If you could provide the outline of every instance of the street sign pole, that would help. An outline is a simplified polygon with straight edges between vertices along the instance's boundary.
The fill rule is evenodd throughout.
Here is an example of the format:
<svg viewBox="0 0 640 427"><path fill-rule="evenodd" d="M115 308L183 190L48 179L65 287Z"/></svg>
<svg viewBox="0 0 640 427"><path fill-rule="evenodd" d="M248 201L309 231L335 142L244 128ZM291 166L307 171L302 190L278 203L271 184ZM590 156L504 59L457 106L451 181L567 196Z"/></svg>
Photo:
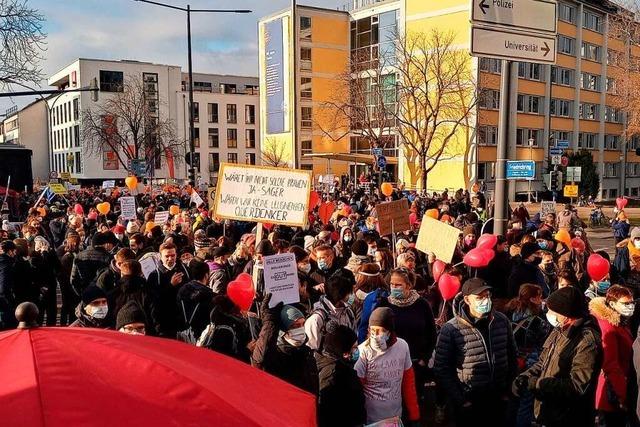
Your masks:
<svg viewBox="0 0 640 427"><path fill-rule="evenodd" d="M506 214L508 203L506 191L506 167L508 143L509 116L511 68L512 61L503 59L502 63L500 107L496 164L495 200L494 217L494 234L501 235L505 234L508 219Z"/></svg>

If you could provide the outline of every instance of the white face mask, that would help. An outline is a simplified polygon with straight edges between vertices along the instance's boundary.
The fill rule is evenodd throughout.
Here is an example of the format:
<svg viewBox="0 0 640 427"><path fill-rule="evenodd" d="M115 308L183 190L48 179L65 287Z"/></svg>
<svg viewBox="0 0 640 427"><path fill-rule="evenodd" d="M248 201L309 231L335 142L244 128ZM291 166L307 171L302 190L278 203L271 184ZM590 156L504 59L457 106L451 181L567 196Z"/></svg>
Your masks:
<svg viewBox="0 0 640 427"><path fill-rule="evenodd" d="M556 315L549 312L547 312L546 315L547 321L555 328L561 326L561 324L558 319Z"/></svg>
<svg viewBox="0 0 640 427"><path fill-rule="evenodd" d="M311 265L308 263L300 266L300 270L305 273L308 274L311 270Z"/></svg>
<svg viewBox="0 0 640 427"><path fill-rule="evenodd" d="M635 303L625 304L619 302L611 303L611 307L622 316L625 317L630 317L634 314L635 310Z"/></svg>
<svg viewBox="0 0 640 427"><path fill-rule="evenodd" d="M640 240L634 240L634 246L636 249L640 249Z"/></svg>
<svg viewBox="0 0 640 427"><path fill-rule="evenodd" d="M297 328L291 329L286 333L284 337L287 342L296 347L300 347L304 344L306 340L306 336L305 332L304 327Z"/></svg>
<svg viewBox="0 0 640 427"><path fill-rule="evenodd" d="M389 333L385 333L378 335L374 336L370 336L370 344L373 349L380 351L384 351L388 348L387 342L389 338Z"/></svg>
<svg viewBox="0 0 640 427"><path fill-rule="evenodd" d="M103 319L107 316L108 310L108 306L106 305L101 305L103 306L94 307L92 310L92 314L90 315L94 318L99 319Z"/></svg>

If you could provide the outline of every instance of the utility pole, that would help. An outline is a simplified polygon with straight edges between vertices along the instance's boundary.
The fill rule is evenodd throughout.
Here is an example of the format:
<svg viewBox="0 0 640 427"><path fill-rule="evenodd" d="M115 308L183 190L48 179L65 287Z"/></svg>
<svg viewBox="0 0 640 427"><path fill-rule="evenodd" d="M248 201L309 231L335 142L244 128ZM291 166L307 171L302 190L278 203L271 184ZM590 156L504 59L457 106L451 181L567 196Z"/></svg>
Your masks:
<svg viewBox="0 0 640 427"><path fill-rule="evenodd" d="M297 31L298 25L297 4L297 0L291 0L292 18L291 28L293 33L292 38L293 60L293 85L294 89L293 104L291 110L293 124L292 137L292 154L292 168L297 169L300 165L298 154L299 145L298 144L298 69L298 35Z"/></svg>
<svg viewBox="0 0 640 427"><path fill-rule="evenodd" d="M494 234L501 235L505 234L508 219L507 216L508 202L506 192L506 165L508 145L509 125L508 121L509 117L510 93L511 67L512 61L508 60L502 60L502 68L500 92L500 105L496 163L495 199L494 218Z"/></svg>

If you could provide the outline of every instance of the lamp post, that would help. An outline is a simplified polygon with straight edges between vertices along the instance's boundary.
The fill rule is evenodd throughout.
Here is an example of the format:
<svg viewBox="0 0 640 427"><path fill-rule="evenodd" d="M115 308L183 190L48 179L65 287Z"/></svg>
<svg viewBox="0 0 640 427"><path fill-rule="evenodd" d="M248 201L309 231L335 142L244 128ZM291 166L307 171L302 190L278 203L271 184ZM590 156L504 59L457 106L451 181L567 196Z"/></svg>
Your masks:
<svg viewBox="0 0 640 427"><path fill-rule="evenodd" d="M150 4L184 12L187 14L187 34L188 56L188 74L189 84L188 88L189 96L189 125L190 129L189 138L189 157L190 161L189 176L190 184L195 186L195 173L194 158L195 148L194 139L195 135L194 126L193 91L192 51L191 40L191 13L235 13L242 14L251 13L251 10L241 9L236 10L216 9L191 9L190 4L185 8L173 5L147 0L134 0L136 1Z"/></svg>

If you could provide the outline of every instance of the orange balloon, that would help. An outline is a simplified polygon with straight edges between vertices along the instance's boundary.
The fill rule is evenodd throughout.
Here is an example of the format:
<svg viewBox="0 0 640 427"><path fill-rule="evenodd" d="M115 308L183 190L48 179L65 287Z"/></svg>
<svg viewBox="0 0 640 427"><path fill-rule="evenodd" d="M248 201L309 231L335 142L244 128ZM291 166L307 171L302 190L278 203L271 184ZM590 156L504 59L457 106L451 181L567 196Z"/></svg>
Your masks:
<svg viewBox="0 0 640 427"><path fill-rule="evenodd" d="M180 211L180 210L179 206L175 205L171 205L169 209L170 214L173 215L177 215Z"/></svg>
<svg viewBox="0 0 640 427"><path fill-rule="evenodd" d="M426 216L437 220L439 216L439 212L438 209L433 208L435 209L430 209L426 211Z"/></svg>
<svg viewBox="0 0 640 427"><path fill-rule="evenodd" d="M46 212L45 208L41 207L37 208L37 210L40 216L44 217L45 215L46 217Z"/></svg>
<svg viewBox="0 0 640 427"><path fill-rule="evenodd" d="M111 207L110 203L108 202L104 202L96 205L97 211L104 215L105 215L110 211Z"/></svg>
<svg viewBox="0 0 640 427"><path fill-rule="evenodd" d="M556 233L555 238L555 240L563 243L570 247L571 244L571 237L569 233L566 229L561 229Z"/></svg>
<svg viewBox="0 0 640 427"><path fill-rule="evenodd" d="M138 181L136 177L134 176L127 176L129 177L125 178L125 183L128 188L132 191L137 187Z"/></svg>
<svg viewBox="0 0 640 427"><path fill-rule="evenodd" d="M388 197L389 195L390 197L393 192L393 187L391 183L385 182L386 183L382 183L381 187L380 187L382 194Z"/></svg>

